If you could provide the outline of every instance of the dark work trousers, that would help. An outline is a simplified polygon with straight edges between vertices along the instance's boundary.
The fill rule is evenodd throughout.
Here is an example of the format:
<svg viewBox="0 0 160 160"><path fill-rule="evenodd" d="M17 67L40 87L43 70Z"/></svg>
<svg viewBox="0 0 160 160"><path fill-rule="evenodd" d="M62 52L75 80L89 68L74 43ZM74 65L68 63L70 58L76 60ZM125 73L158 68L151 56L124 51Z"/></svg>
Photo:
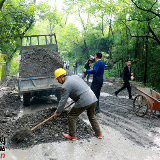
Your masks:
<svg viewBox="0 0 160 160"><path fill-rule="evenodd" d="M125 80L123 85L117 92L116 90L117 95L118 93L126 88L127 88L129 94L129 98L133 97L132 96L131 93L131 89L130 84L128 80Z"/></svg>
<svg viewBox="0 0 160 160"><path fill-rule="evenodd" d="M85 73L84 78L87 76L87 81L89 81L89 78L90 74L87 74L85 71L84 75Z"/></svg>
<svg viewBox="0 0 160 160"><path fill-rule="evenodd" d="M72 108L69 112L68 115L69 132L69 135L73 136L76 135L76 119L80 114L86 110L87 110L87 115L92 127L95 132L96 136L97 135L101 134L101 131L98 123L96 118L95 117L95 110L96 102L93 103L87 106L79 108L74 108L74 105Z"/></svg>
<svg viewBox="0 0 160 160"><path fill-rule="evenodd" d="M103 77L93 77L93 80L91 85L91 89L94 93L95 94L97 99L98 99L95 109L95 111L98 110L100 110L99 105L99 101L100 91L103 84Z"/></svg>
<svg viewBox="0 0 160 160"><path fill-rule="evenodd" d="M78 75L77 74L77 67L74 67L74 74Z"/></svg>

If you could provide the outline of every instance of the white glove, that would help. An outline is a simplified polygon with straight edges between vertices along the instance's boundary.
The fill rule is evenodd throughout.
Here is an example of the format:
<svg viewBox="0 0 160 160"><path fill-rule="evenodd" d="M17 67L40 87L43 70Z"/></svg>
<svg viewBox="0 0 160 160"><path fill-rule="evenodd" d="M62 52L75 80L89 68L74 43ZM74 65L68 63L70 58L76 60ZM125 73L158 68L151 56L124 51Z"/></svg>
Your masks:
<svg viewBox="0 0 160 160"><path fill-rule="evenodd" d="M131 76L131 80L135 79L133 78L135 77Z"/></svg>

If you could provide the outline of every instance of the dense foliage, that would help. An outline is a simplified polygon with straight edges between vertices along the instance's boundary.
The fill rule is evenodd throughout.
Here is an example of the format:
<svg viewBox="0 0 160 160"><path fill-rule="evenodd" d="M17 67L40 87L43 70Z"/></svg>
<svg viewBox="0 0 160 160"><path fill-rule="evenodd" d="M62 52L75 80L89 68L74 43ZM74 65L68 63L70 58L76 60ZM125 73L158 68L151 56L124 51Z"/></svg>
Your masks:
<svg viewBox="0 0 160 160"><path fill-rule="evenodd" d="M57 10L56 1L52 0L52 5L46 2L42 4L32 0L3 0L0 4L0 27L2 28L0 31L0 49L3 54L7 54L7 61L10 61L15 53L19 52L20 46L20 36L25 35L56 33L59 51L66 62L67 58L72 62L76 57L80 65L84 66L84 64L89 57L99 51L103 53L103 59L106 63L106 71L105 72L107 76L118 77L122 76L123 67L127 58L132 58L132 66L135 78L136 81L140 81L147 85L159 90L160 86L159 82L160 80L159 71L160 65L160 53L159 55L160 47L160 17L159 10L160 2L157 0L117 0L113 1L109 0L63 0L62 9L61 11ZM70 22L71 16L75 18L76 23Z"/></svg>

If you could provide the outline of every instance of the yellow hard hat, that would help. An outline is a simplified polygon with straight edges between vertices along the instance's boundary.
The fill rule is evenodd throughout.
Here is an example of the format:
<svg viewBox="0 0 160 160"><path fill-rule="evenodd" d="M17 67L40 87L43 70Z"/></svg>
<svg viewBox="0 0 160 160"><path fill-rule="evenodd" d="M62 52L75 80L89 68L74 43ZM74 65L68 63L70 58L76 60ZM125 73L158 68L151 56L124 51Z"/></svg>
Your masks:
<svg viewBox="0 0 160 160"><path fill-rule="evenodd" d="M58 68L58 69L54 71L55 77L56 78L57 78L66 73L66 71L62 68Z"/></svg>

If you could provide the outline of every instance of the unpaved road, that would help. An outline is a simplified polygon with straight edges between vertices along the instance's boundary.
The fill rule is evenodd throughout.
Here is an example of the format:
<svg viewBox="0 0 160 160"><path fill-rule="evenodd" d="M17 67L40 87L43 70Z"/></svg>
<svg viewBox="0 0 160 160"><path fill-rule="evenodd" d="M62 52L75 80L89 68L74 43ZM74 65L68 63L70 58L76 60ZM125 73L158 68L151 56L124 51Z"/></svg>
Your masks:
<svg viewBox="0 0 160 160"><path fill-rule="evenodd" d="M80 138L76 141L65 140L61 141L46 143L41 143L37 145L32 146L26 149L6 149L5 154L7 160L70 160L109 160L160 160L160 130L159 126L160 122L160 118L152 115L150 119L146 116L142 117L138 117L133 111L133 101L128 99L128 94L126 90L122 92L116 98L114 95L114 91L121 87L118 85L110 85L110 83L104 83L101 94L100 99L100 104L102 112L96 115L101 128L102 129L103 139L98 139L95 137L91 136L91 138L82 139ZM89 123L85 112L79 116L80 118L89 125ZM132 88L132 93L134 97L137 93L136 88ZM38 108L38 103L36 108L31 107L33 112Z"/></svg>

